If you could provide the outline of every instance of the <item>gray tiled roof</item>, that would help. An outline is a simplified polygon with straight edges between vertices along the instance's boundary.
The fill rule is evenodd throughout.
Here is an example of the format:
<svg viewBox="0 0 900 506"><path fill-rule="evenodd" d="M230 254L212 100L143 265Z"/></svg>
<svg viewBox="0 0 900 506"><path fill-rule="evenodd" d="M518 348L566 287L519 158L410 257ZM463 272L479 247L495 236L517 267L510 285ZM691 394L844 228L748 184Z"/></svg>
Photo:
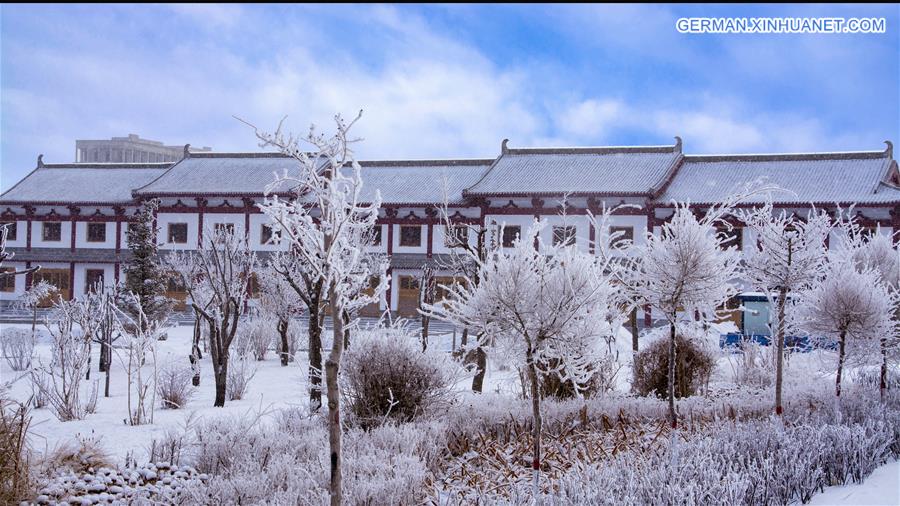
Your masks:
<svg viewBox="0 0 900 506"><path fill-rule="evenodd" d="M261 195L274 178L275 173L281 174L286 168L289 174L296 174L296 161L276 154L226 154L222 153L206 154L196 154L176 164L163 176L135 192L139 195ZM448 193L452 204L462 200L462 190L478 180L493 160L411 160L406 161L361 161L363 176L363 198L367 200L374 198L376 188L381 191L382 202L389 204L411 203L440 203L442 199L442 182L446 177Z"/></svg>
<svg viewBox="0 0 900 506"><path fill-rule="evenodd" d="M274 181L275 173L281 174L286 168L289 172L297 165L292 159L276 153L193 153L190 157L177 162L169 171L151 183L136 189L135 195L258 195L263 193L267 185Z"/></svg>
<svg viewBox="0 0 900 506"><path fill-rule="evenodd" d="M644 147L504 149L502 154L484 177L473 186L466 190L466 195L515 195L576 193L623 194L649 194L660 186L677 163L681 156L680 143L673 146Z"/></svg>
<svg viewBox="0 0 900 506"><path fill-rule="evenodd" d="M779 155L687 156L674 178L657 201L663 203L674 200L707 203L717 201L741 189L744 185L758 181L781 188L788 192L775 192L772 197L776 203L802 203L817 202L826 203L845 202L872 203L900 201L900 190L882 183L893 160L887 152L859 152L854 153L834 153ZM766 195L754 196L750 201L764 201Z"/></svg>
<svg viewBox="0 0 900 506"><path fill-rule="evenodd" d="M463 190L476 182L486 171L493 160L440 160L434 161L384 162L362 162L363 198L368 201L374 198L375 190L379 189L383 204L408 204L441 203L444 199L445 186L448 203L454 204L463 202Z"/></svg>
<svg viewBox="0 0 900 506"><path fill-rule="evenodd" d="M153 164L78 164L42 165L0 196L0 204L30 203L124 203L132 201L132 189L145 185L164 173L171 163Z"/></svg>

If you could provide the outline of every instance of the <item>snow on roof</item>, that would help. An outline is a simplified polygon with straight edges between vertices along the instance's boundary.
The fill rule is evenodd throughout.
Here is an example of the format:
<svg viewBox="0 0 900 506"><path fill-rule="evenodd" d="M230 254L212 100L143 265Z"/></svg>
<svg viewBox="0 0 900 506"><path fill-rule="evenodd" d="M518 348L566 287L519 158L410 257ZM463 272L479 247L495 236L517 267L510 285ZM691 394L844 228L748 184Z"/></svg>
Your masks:
<svg viewBox="0 0 900 506"><path fill-rule="evenodd" d="M362 162L363 199L370 202L374 197L376 188L380 191L383 204L410 204L443 203L445 190L449 204L457 204L463 202L463 190L478 181L494 160L428 160L430 161L376 162Z"/></svg>
<svg viewBox="0 0 900 506"><path fill-rule="evenodd" d="M72 164L42 164L23 179L0 196L0 204L33 203L51 203L68 204L91 203L124 203L132 201L132 190L146 184L161 176L173 163L142 163L126 164L104 163L74 163Z"/></svg>
<svg viewBox="0 0 900 506"><path fill-rule="evenodd" d="M281 174L286 168L290 173L296 166L296 161L278 153L191 153L189 157L178 162L168 171L153 182L135 190L135 195L162 196L189 195L255 195L262 194L267 186L274 181L276 173Z"/></svg>
<svg viewBox="0 0 900 506"><path fill-rule="evenodd" d="M510 149L504 144L502 153L485 176L473 186L466 190L466 195L495 195L510 196L544 194L558 195L568 193L629 194L648 194L661 185L682 156L680 139L674 146L567 148L532 148Z"/></svg>
<svg viewBox="0 0 900 506"><path fill-rule="evenodd" d="M289 174L296 174L297 164L293 159L277 154L246 154L200 153L194 154L175 165L163 176L135 192L140 195L179 195L183 194L230 195L258 195L263 193L266 186L273 181L276 173L281 174L286 168ZM376 188L380 190L383 202L387 204L440 203L443 199L443 182L446 177L448 195L451 203L461 202L463 189L477 181L493 160L468 160L457 160L361 161L363 182L363 198L367 200L374 198Z"/></svg>
<svg viewBox="0 0 900 506"><path fill-rule="evenodd" d="M775 185L787 191L772 193L772 199L778 203L842 202L872 203L900 201L900 189L883 183L893 162L889 149L883 152L860 152L763 155L726 155L686 156L682 165L666 189L656 200L662 203L674 200L707 203L718 201L749 183L760 181L768 185ZM750 202L764 202L766 194L751 197Z"/></svg>

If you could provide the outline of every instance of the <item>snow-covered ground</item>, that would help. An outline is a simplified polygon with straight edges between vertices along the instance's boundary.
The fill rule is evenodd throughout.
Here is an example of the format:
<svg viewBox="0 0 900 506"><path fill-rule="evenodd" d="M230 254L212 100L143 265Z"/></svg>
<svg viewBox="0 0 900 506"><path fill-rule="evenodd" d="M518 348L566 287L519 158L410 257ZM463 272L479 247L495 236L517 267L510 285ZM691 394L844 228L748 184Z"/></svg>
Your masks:
<svg viewBox="0 0 900 506"><path fill-rule="evenodd" d="M99 346L93 346L91 381L98 380L100 391L96 412L79 421L61 422L46 408L33 410L32 443L34 448L41 451L72 443L79 437L95 438L107 452L112 462L122 463L129 454L138 462L146 460L151 440L162 437L168 430L179 430L191 419L262 414L263 418L278 409L291 406L304 408L307 404L305 353L301 352L296 361L283 368L276 354L271 352L265 361L255 362L256 372L249 385L249 392L242 401L227 401L224 408L213 408L214 385L209 357L205 356L201 366L202 381L185 408L177 410L155 409L154 424L127 426L127 386L122 363L115 356L111 380L111 394L108 399L102 396L103 373L97 372ZM812 505L849 504L860 505L891 504L900 505L900 463L892 462L878 469L863 484L829 488L814 498ZM158 342L158 359L161 364L170 361L181 361L186 364L192 337L192 328L188 326L170 328L168 340ZM485 391L498 392L511 396L518 396L522 389L516 369L507 365L489 362L489 368L485 381ZM809 374L828 375L833 358L830 352L793 355L787 369L797 374L791 376L810 378ZM27 399L32 393L29 378L11 370L6 362L0 363L0 382L13 381L11 392L19 400ZM619 373L618 388L628 388L630 349L630 335L624 331L615 347L624 358L624 367ZM722 354L712 384L733 384L733 363L737 358ZM452 347L453 335L433 336L430 347L448 350ZM46 337L36 346L36 354L47 361L49 349ZM468 391L470 378L460 379L460 392ZM27 328L29 326L2 324L3 328L14 326Z"/></svg>
<svg viewBox="0 0 900 506"><path fill-rule="evenodd" d="M809 504L819 506L835 506L844 505L867 506L893 506L900 505L900 461L894 461L886 464L877 469L861 484L828 487L821 493L816 495Z"/></svg>

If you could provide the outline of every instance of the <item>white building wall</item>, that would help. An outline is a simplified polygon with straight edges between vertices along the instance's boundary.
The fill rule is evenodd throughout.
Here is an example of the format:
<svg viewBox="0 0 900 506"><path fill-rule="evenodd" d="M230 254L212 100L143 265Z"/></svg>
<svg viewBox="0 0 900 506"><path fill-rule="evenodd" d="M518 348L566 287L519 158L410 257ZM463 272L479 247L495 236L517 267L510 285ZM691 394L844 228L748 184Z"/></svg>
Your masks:
<svg viewBox="0 0 900 506"><path fill-rule="evenodd" d="M115 284L115 275L114 264L106 264L78 263L75 265L73 293L76 298L85 294L89 288L86 284L86 278L87 270L104 270L104 286L111 286Z"/></svg>
<svg viewBox="0 0 900 506"><path fill-rule="evenodd" d="M7 247L25 247L27 242L27 228L28 222L23 220L15 221L16 225L16 240L7 240ZM11 223L5 221L2 223Z"/></svg>
<svg viewBox="0 0 900 506"><path fill-rule="evenodd" d="M71 230L72 222L59 220L61 226L60 241L43 241L43 223L50 223L47 221L32 221L32 247L61 248L69 248L71 245Z"/></svg>
<svg viewBox="0 0 900 506"><path fill-rule="evenodd" d="M26 275L19 275L14 277L15 283L14 292L0 292L0 300L16 300L25 290ZM25 262L17 262L14 261L10 262L5 262L3 267L10 267L20 271L25 270Z"/></svg>
<svg viewBox="0 0 900 506"><path fill-rule="evenodd" d="M189 249L196 249L198 244L199 216L197 213L159 213L157 217L157 225L159 232L158 241L160 245L160 249L168 250ZM187 223L187 240L186 244L170 244L167 242L168 236L168 223ZM208 215L204 215L205 222Z"/></svg>
<svg viewBox="0 0 900 506"><path fill-rule="evenodd" d="M75 222L76 230L76 248L105 249L115 249L115 242L116 222L111 222L102 223L105 227L105 241L101 242L88 242L88 222Z"/></svg>

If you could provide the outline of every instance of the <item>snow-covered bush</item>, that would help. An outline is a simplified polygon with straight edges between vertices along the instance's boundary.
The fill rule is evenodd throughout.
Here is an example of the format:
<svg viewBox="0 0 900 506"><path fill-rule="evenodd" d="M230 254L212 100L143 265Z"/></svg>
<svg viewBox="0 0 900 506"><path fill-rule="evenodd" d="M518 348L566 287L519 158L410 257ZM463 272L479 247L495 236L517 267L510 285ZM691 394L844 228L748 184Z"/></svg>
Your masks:
<svg viewBox="0 0 900 506"><path fill-rule="evenodd" d="M230 361L227 373L226 396L228 400L241 400L246 395L249 383L256 374L256 368L249 356L240 356Z"/></svg>
<svg viewBox="0 0 900 506"><path fill-rule="evenodd" d="M407 422L431 408L437 403L448 399L451 387L458 376L455 362L443 353L423 351L416 343L416 336L403 325L380 329L365 330L353 336L353 345L344 353L345 367L342 379L342 392L356 421L361 427L370 428L389 420Z"/></svg>
<svg viewBox="0 0 900 506"><path fill-rule="evenodd" d="M244 322L239 326L234 345L235 354L242 357L251 356L258 361L264 361L269 350L272 344L275 340L277 321L271 318L258 317Z"/></svg>
<svg viewBox="0 0 900 506"><path fill-rule="evenodd" d="M191 383L193 372L190 365L181 362L171 361L160 367L157 374L157 378L156 387L162 403L162 407L168 409L179 409L184 407L193 394L194 390Z"/></svg>
<svg viewBox="0 0 900 506"><path fill-rule="evenodd" d="M761 388L766 388L772 384L774 379L770 371L774 368L772 352L768 348L752 340L745 340L736 348L728 351L727 359L732 368L735 384Z"/></svg>
<svg viewBox="0 0 900 506"><path fill-rule="evenodd" d="M674 395L678 398L688 397L696 393L707 384L715 364L715 357L694 339L687 339L679 333L675 341L677 353L675 363L676 377ZM653 394L659 397L664 397L668 394L669 376L669 343L664 339L657 339L634 356L634 390L642 396Z"/></svg>
<svg viewBox="0 0 900 506"><path fill-rule="evenodd" d="M0 331L0 350L13 371L24 371L29 369L31 365L35 343L33 333L25 329L13 327L5 328Z"/></svg>
<svg viewBox="0 0 900 506"><path fill-rule="evenodd" d="M328 504L329 481L327 433L320 420L292 412L290 416L278 417L272 423L263 423L260 418L221 418L206 420L196 426L191 460L198 471L211 476L208 483L185 486L184 495L206 504ZM445 425L431 421L412 424L380 426L371 430L351 429L344 433L344 503L373 505L422 504L430 490L427 480L429 472L437 470L442 448L446 446Z"/></svg>
<svg viewBox="0 0 900 506"><path fill-rule="evenodd" d="M50 364L46 365L38 358L38 366L31 370L33 384L41 390L55 416L62 421L79 420L92 411L96 405L97 387L96 381L86 401L83 396L82 382L89 367L90 349L90 342L74 330L74 326L78 309L75 302L60 299L55 306L52 323L48 322L46 326L51 336L50 349Z"/></svg>

